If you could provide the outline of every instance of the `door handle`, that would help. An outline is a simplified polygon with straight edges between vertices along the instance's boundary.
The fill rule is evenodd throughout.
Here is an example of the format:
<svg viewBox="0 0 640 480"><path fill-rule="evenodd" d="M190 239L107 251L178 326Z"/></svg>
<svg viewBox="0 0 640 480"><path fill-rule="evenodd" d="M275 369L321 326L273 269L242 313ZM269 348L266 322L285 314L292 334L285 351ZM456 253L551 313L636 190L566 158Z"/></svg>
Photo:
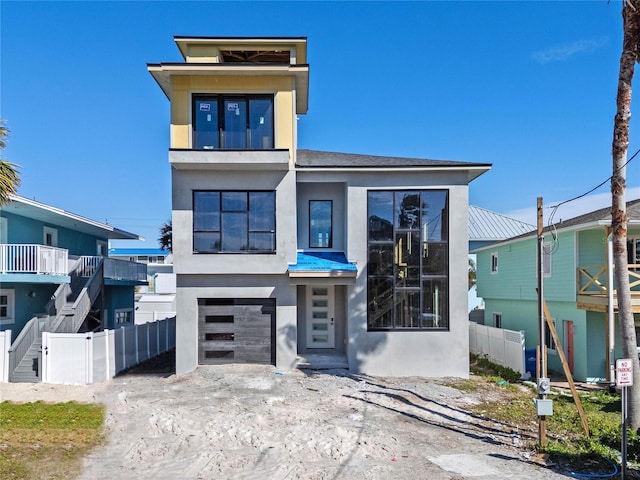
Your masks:
<svg viewBox="0 0 640 480"><path fill-rule="evenodd" d="M333 327L334 323L334 319L332 316L331 320L331 324Z"/></svg>

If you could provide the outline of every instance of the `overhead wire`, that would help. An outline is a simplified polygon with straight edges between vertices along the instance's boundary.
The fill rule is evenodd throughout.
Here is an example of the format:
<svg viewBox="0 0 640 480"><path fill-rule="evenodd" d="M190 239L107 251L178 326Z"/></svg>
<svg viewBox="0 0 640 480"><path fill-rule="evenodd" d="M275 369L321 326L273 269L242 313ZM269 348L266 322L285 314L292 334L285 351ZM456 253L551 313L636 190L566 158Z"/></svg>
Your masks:
<svg viewBox="0 0 640 480"><path fill-rule="evenodd" d="M556 225L553 223L553 219L559 207L584 197L597 190L612 180L613 176L618 172L624 168L640 153L640 149L638 149L624 164L613 172L612 175L594 187L584 193L570 199L561 202L555 205L550 207L552 211L548 220L548 227L551 233L552 239L552 244L551 251L548 253L553 254L559 247Z"/></svg>

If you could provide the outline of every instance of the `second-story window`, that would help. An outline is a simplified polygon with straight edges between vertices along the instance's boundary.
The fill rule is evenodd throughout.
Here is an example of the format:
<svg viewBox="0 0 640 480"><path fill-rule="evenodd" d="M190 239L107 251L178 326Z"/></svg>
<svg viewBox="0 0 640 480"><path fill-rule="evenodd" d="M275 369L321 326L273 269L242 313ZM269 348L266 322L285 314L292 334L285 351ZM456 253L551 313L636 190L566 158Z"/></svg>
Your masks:
<svg viewBox="0 0 640 480"><path fill-rule="evenodd" d="M309 248L332 248L332 200L311 200L309 203L309 214L310 218L309 233Z"/></svg>
<svg viewBox="0 0 640 480"><path fill-rule="evenodd" d="M243 96L239 95L194 95L193 100L193 149L254 149L258 150L274 148L274 126L273 97L264 95Z"/></svg>
<svg viewBox="0 0 640 480"><path fill-rule="evenodd" d="M195 191L193 195L193 252L198 253L275 253L275 192L271 191Z"/></svg>

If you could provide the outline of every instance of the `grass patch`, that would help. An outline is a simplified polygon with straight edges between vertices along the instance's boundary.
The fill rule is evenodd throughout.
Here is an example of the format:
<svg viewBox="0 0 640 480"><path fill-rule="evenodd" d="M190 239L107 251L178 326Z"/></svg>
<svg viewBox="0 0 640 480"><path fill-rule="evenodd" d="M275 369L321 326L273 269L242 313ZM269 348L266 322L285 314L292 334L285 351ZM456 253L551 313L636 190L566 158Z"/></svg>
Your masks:
<svg viewBox="0 0 640 480"><path fill-rule="evenodd" d="M547 396L553 403L553 415L546 417L547 445L540 452L549 454L554 461L571 469L600 473L613 470L609 461L619 465L619 452L621 444L621 401L620 394L599 390L580 394L581 403L585 412L590 432L589 439L585 436L578 411L572 396L556 394ZM518 388L507 395L490 395L487 401L471 407L471 410L488 418L514 426L523 438L527 438L531 448L538 448L538 420L534 398L538 397L535 389L518 384ZM486 388L500 378L515 383L514 376L503 367L492 364L487 358L471 356L471 372L479 377L475 380ZM640 463L640 438L636 432L628 431L628 462Z"/></svg>
<svg viewBox="0 0 640 480"><path fill-rule="evenodd" d="M80 472L82 458L92 449L104 441L103 427L105 411L103 406L94 404L81 404L74 402L51 404L40 402L19 404L10 402L1 402L0 407L0 479L67 479L76 477Z"/></svg>

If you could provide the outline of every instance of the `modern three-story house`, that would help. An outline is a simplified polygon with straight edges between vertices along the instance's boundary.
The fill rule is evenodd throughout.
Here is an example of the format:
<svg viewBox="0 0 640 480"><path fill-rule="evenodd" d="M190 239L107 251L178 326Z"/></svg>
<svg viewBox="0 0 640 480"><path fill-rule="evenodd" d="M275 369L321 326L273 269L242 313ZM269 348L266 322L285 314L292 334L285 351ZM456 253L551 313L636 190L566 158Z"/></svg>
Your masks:
<svg viewBox="0 0 640 480"><path fill-rule="evenodd" d="M297 121L308 110L309 78L306 38L250 38L174 37L183 61L148 65L148 70L170 101L171 133L169 155L172 177L173 254L177 288L176 373L192 372L199 364L249 362L273 364L280 368L295 368L302 358L317 353L343 359L351 371L377 375L468 376L467 257L468 183L491 168L486 164L298 150Z"/></svg>

